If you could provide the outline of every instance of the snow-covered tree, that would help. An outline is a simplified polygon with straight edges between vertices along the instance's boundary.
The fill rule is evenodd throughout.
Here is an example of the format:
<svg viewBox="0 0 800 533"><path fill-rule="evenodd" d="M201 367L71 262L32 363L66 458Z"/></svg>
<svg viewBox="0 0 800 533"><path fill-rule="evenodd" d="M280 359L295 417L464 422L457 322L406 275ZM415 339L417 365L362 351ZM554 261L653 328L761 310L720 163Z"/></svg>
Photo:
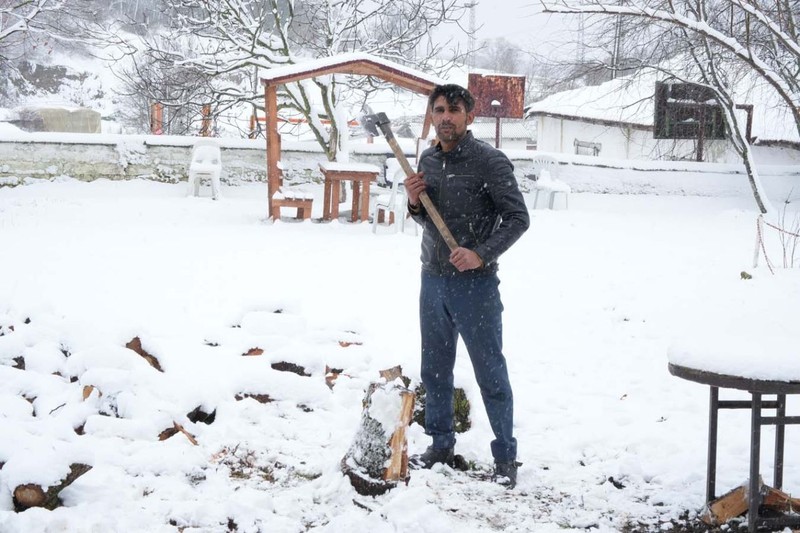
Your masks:
<svg viewBox="0 0 800 533"><path fill-rule="evenodd" d="M800 38L797 24L800 17L800 2L792 0L628 0L611 2L603 0L541 0L545 13L580 14L591 14L618 17L632 17L676 27L705 40L714 48L717 55L726 54L759 76L773 87L793 115L797 128L800 133Z"/></svg>
<svg viewBox="0 0 800 533"><path fill-rule="evenodd" d="M444 49L431 39L431 31L440 25L458 21L465 12L464 0L395 0L391 2L371 0L169 0L163 0L171 22L163 31L144 36L128 50L133 58L125 75L132 80L139 73L182 73L191 87L184 90L166 91L158 76L150 78L155 82L135 85L136 93L174 108L212 103L216 114L246 103L259 109L264 102L258 76L259 70L294 64L308 59L329 57L348 52L365 52L422 69L440 69L442 64L435 61ZM343 90L369 92L382 83L377 80L354 79L346 75L291 84L281 91L279 108L292 111L303 117L330 159L334 159L340 135L346 125L340 124L337 109ZM323 124L322 119L330 119L330 126Z"/></svg>
<svg viewBox="0 0 800 533"><path fill-rule="evenodd" d="M46 32L45 20L46 14L63 9L64 0L0 0L0 95L5 94L8 89L7 84L20 84L25 83L18 72L18 63L22 58L30 55L31 51L38 47L47 48L49 37Z"/></svg>
<svg viewBox="0 0 800 533"><path fill-rule="evenodd" d="M672 64L692 65L679 74L668 72L680 78L691 72L694 78L687 81L699 82L713 90L723 110L733 146L743 159L758 207L764 213L772 211L752 162L748 140L735 112L734 80L746 77L758 77L770 85L784 103L787 111L792 114L796 127L800 133L800 44L796 22L800 12L800 4L795 0L627 0L610 2L603 0L540 0L546 13L610 16L612 20L631 19L645 20L639 32L656 36L649 49L654 55L641 62L642 66L664 69L668 58L677 59Z"/></svg>

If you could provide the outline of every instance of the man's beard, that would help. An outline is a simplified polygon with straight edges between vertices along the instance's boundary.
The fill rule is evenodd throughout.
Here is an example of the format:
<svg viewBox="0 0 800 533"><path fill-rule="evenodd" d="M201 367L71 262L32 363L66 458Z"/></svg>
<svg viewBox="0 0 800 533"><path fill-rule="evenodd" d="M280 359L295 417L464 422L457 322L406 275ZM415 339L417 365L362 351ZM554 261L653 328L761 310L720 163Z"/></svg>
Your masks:
<svg viewBox="0 0 800 533"><path fill-rule="evenodd" d="M437 130L437 135L440 140L451 141L460 139L462 135L460 134L455 126L451 124L441 125Z"/></svg>

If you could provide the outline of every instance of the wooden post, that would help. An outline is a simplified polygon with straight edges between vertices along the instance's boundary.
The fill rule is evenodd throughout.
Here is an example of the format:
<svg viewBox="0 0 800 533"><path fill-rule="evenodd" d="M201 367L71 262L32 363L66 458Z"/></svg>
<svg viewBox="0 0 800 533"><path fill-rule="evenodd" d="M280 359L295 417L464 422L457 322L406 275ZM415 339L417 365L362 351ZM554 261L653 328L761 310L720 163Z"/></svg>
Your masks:
<svg viewBox="0 0 800 533"><path fill-rule="evenodd" d="M280 159L280 140L277 127L277 85L267 84L265 88L266 132L266 140L267 148L266 155L268 187L269 216L274 220L280 219L280 209L272 205L272 197L278 190L280 186L280 170L277 163Z"/></svg>
<svg viewBox="0 0 800 533"><path fill-rule="evenodd" d="M211 104L204 104L202 107L202 120L200 132L200 136L207 137L211 136Z"/></svg>
<svg viewBox="0 0 800 533"><path fill-rule="evenodd" d="M163 105L158 102L151 104L150 113L150 129L152 134L157 135L163 135Z"/></svg>

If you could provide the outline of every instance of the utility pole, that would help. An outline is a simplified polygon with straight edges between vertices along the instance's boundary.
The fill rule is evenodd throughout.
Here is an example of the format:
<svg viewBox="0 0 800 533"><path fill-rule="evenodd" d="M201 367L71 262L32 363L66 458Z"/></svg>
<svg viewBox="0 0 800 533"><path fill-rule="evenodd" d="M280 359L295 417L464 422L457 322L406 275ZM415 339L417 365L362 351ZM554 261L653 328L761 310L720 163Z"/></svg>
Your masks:
<svg viewBox="0 0 800 533"><path fill-rule="evenodd" d="M475 0L464 5L470 10L469 19L468 55L468 59L467 61L468 67L473 67L475 59L474 57L476 44L475 34L476 30L476 7L479 1Z"/></svg>

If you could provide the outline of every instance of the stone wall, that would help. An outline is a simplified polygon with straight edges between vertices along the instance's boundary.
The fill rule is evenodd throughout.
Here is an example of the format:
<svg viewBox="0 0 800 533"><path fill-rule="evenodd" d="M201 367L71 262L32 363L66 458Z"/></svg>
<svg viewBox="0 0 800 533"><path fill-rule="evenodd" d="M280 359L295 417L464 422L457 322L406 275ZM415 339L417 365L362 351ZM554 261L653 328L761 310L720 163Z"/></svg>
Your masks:
<svg viewBox="0 0 800 533"><path fill-rule="evenodd" d="M50 178L65 176L86 181L102 178L114 180L140 178L174 182L187 179L192 146L198 137L102 135L30 133L0 136L0 184L13 184L29 178ZM222 181L266 181L266 148L264 140L235 139L217 139L221 145L223 172ZM322 179L316 164L327 159L318 147L304 143L284 143L281 165L288 180L307 180ZM367 152L353 154L353 161L375 164L381 168L389 154L376 147Z"/></svg>

